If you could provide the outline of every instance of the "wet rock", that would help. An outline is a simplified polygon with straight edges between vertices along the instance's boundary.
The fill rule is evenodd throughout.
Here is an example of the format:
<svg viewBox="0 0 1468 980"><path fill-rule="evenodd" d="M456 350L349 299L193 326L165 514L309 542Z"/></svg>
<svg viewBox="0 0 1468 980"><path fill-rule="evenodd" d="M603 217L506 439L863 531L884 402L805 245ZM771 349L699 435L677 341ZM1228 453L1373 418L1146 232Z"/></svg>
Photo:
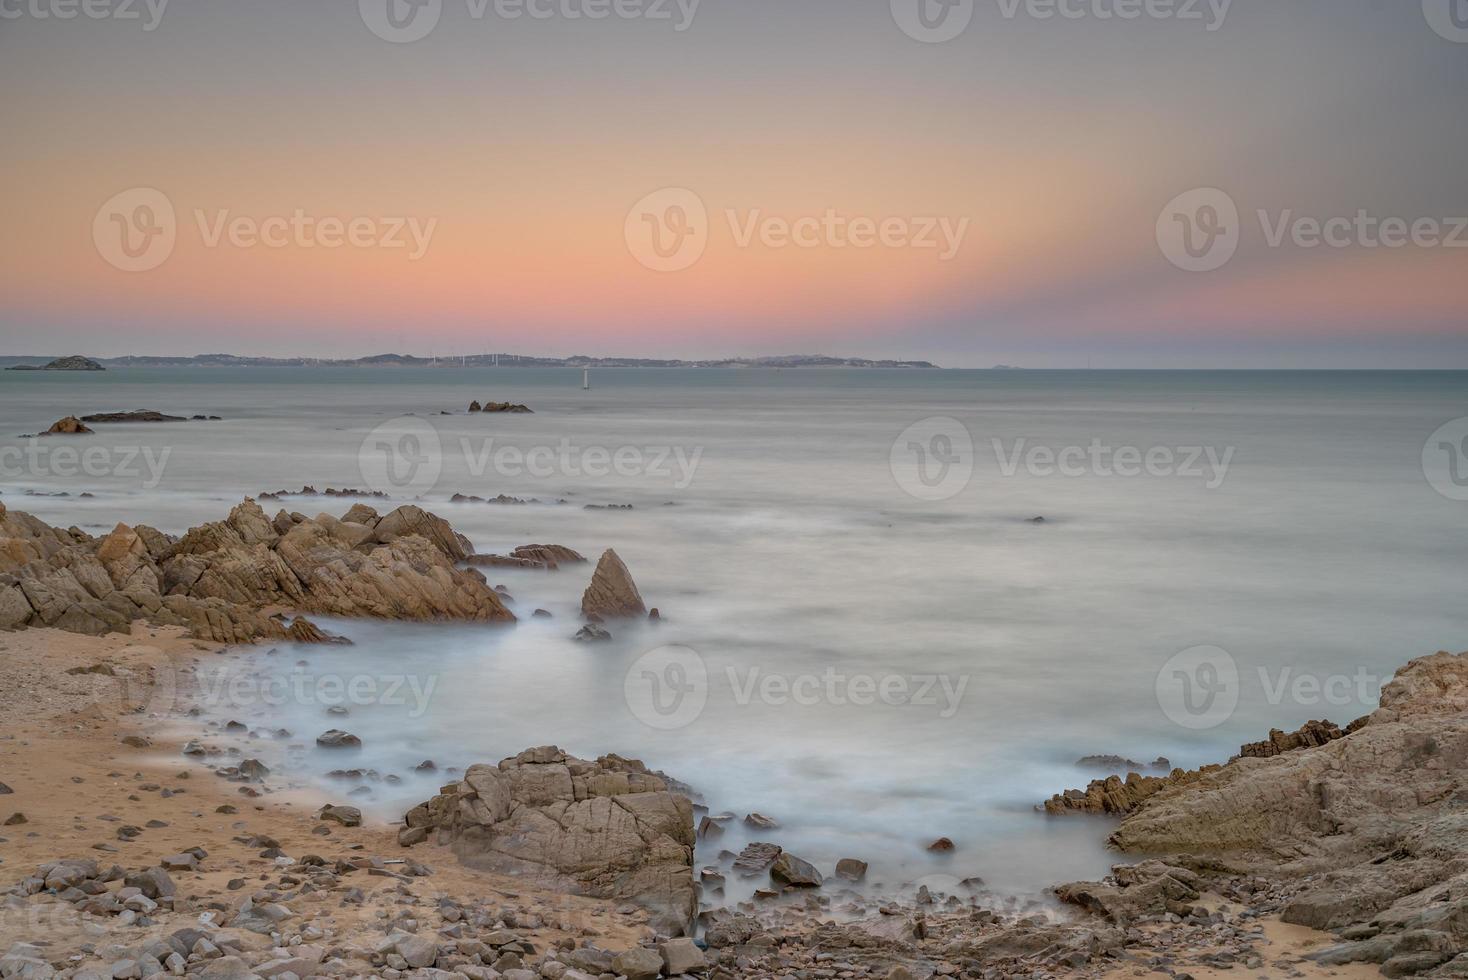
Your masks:
<svg viewBox="0 0 1468 980"><path fill-rule="evenodd" d="M362 742L358 736L341 730L331 729L318 736L315 743L320 747L336 749L343 748L361 748Z"/></svg>
<svg viewBox="0 0 1468 980"><path fill-rule="evenodd" d="M733 863L733 869L743 877L756 877L765 874L783 852L779 845L761 842L752 842L743 848Z"/></svg>
<svg viewBox="0 0 1468 980"><path fill-rule="evenodd" d="M582 598L582 613L588 617L593 615L606 619L639 617L646 616L647 608L625 564L615 551L608 549L601 557L589 585Z"/></svg>
<svg viewBox="0 0 1468 980"><path fill-rule="evenodd" d="M770 875L773 880L791 887L820 887L823 882L823 877L814 865L787 852L782 852L770 867Z"/></svg>
<svg viewBox="0 0 1468 980"><path fill-rule="evenodd" d="M77 418L73 416L69 416L56 421L51 427L41 434L42 436L73 434L92 434L93 430L88 427Z"/></svg>

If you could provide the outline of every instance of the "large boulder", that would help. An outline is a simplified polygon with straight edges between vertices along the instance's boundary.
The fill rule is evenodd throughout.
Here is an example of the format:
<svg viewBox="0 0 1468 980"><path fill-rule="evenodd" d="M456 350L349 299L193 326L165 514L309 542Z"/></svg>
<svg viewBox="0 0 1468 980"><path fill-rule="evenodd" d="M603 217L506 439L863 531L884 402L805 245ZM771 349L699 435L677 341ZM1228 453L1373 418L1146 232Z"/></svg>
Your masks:
<svg viewBox="0 0 1468 980"><path fill-rule="evenodd" d="M40 434L44 436L64 434L90 434L94 432L80 420L72 415L56 421L48 430Z"/></svg>
<svg viewBox="0 0 1468 980"><path fill-rule="evenodd" d="M608 549L601 556L590 583L583 596L582 613L589 617L612 618L639 617L647 615L647 609L626 565L614 550Z"/></svg>
<svg viewBox="0 0 1468 980"><path fill-rule="evenodd" d="M428 838L449 846L463 863L472 867L524 876L542 885L589 896L631 900L661 914L664 926L688 928L696 906L693 872L694 829L692 804L687 797L670 789L667 779L636 761L609 755L592 762L575 758L552 746L531 749L493 765L472 765L461 780L407 813L401 839L406 843Z"/></svg>

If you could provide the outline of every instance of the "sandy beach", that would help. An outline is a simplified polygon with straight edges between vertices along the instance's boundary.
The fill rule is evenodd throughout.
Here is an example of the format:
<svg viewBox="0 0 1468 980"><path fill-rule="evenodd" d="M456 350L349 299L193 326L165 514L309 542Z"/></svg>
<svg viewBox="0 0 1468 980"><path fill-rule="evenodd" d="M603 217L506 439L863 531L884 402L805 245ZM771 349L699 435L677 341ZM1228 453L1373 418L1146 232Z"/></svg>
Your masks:
<svg viewBox="0 0 1468 980"><path fill-rule="evenodd" d="M51 860L85 858L130 869L151 867L196 847L208 852L195 869L170 872L178 888L172 908L149 925L83 914L57 900L9 898L0 925L0 948L27 943L75 962L97 962L84 951L136 945L239 905L243 897L291 895L290 942L317 947L327 956L371 950L406 916L421 933L455 928L461 906L515 910L521 933L539 950L591 942L607 950L629 949L653 937L646 911L624 903L577 898L528 886L516 878L463 868L447 849L424 845L407 852L397 844L398 826L371 822L353 828L318 819L318 810L331 800L272 776L262 784L233 782L215 773L248 752L196 759L180 754L186 740L203 736L220 745L222 736L191 716L187 683L154 683L155 677L188 678L202 659L230 655L221 644L191 639L178 627L153 627L136 623L131 636L88 637L45 628L0 635L0 683L9 693L0 711L0 777L10 789L0 806L7 821L0 846L0 871L17 881ZM1365 964L1326 968L1300 959L1334 937L1267 918L1257 921L1263 935L1254 948L1263 976L1366 978L1377 973ZM1179 958L1209 954L1207 945L1161 949L1150 959L1143 943L1124 952L1122 964L1094 977L1176 977ZM341 882L362 894L342 903L339 890L298 891L300 863L312 854L364 865ZM225 931L244 953L268 959L272 938L239 929ZM793 939L824 917L818 908L785 917ZM1238 969L1188 966L1195 980L1238 975ZM432 874L405 877L406 860L428 866ZM363 958L356 969L391 969ZM863 966L859 975L887 975ZM1210 908L1228 907L1214 895Z"/></svg>

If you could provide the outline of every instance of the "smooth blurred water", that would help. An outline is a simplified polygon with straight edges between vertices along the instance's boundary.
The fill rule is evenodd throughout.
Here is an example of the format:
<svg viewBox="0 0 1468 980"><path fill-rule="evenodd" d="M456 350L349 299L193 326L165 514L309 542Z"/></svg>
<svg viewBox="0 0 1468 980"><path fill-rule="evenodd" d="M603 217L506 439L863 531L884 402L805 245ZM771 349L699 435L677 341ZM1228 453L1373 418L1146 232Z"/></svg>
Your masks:
<svg viewBox="0 0 1468 980"><path fill-rule="evenodd" d="M586 757L610 751L641 758L696 787L715 810L764 812L785 826L764 834L829 870L841 855L871 860L875 879L979 875L1000 889L1027 890L1104 868L1104 823L1039 817L1032 805L1094 776L1072 765L1081 754L1112 753L1191 766L1228 757L1242 742L1322 716L1343 723L1372 709L1374 686L1328 704L1287 689L1300 676L1386 679L1406 659L1463 643L1468 505L1437 494L1422 473L1423 442L1445 421L1468 414L1465 373L1152 372L598 371L584 392L579 371L438 369L119 369L95 376L0 372L4 502L55 523L102 531L120 520L178 531L224 514L243 494L289 487L362 486L358 450L374 426L410 412L433 424L446 450L443 474L424 500L486 552L537 541L566 544L591 557L615 547L663 624L612 625L613 643L581 646L570 639L589 566L549 573L485 570L515 596L516 628L333 621L356 647L254 653L242 666L255 676L369 677L382 687L400 675L434 687L425 704L353 704L346 719L326 716L321 689L278 706L249 700L219 713L288 727L307 741L325 727L348 727L367 743L351 760L311 748L296 758L310 772L357 764L402 775L402 784L375 783L366 805L389 817L427 796L447 777L410 772L422 758L457 767L549 742ZM224 415L223 422L108 427L66 445L170 452L159 485L128 475L66 476L12 454L43 442L17 439L68 414L136 408ZM989 440L1050 446L1210 447L1234 452L1222 485L1208 490L1204 477L1004 474ZM473 472L458 443L499 446L677 447L699 462L687 487L672 472L600 477ZM955 710L926 705L740 702L749 678L825 674L879 678L937 675L965 687ZM954 498L930 503L903 492L891 468L892 444L909 425L936 415L960 420L975 440L972 481ZM1215 728L1183 728L1158 704L1157 674L1177 652L1203 644L1226 649L1241 670L1239 706ZM691 647L707 671L706 706L685 728L658 731L629 707L624 684L644 653L669 643ZM534 415L459 415L471 399L528 402ZM567 501L525 506L445 503L452 492ZM341 514L349 501L290 499L287 509ZM950 859L933 859L923 848L940 835L959 845ZM737 826L700 857L744 840ZM584 510L584 504L634 504L633 511ZM23 496L26 490L71 492L68 498Z"/></svg>

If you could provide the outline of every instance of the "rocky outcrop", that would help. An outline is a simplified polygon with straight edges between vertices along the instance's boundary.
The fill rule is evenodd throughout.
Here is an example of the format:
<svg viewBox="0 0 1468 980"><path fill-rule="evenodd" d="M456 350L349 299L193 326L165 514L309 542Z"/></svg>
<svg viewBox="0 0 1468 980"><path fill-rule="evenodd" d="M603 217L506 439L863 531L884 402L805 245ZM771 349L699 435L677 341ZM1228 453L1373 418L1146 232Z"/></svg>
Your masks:
<svg viewBox="0 0 1468 980"><path fill-rule="evenodd" d="M103 371L107 369L92 359L79 355L72 355L56 359L44 365L20 365L7 368L7 370L24 371Z"/></svg>
<svg viewBox="0 0 1468 980"><path fill-rule="evenodd" d="M1316 723L1295 738L1271 739L1271 743L1324 740L1270 755L1246 755L1152 794L1133 810L1111 837L1112 846L1130 853L1171 855L1166 862L1261 875L1285 882L1291 894L1281 913L1285 921L1338 932L1343 942L1318 954L1322 962L1336 964L1355 961L1379 963L1388 977L1426 973L1468 947L1468 691L1468 655L1443 653L1409 662L1382 692L1380 708L1336 738L1334 726ZM1068 899L1111 914L1117 895L1066 885Z"/></svg>
<svg viewBox="0 0 1468 980"><path fill-rule="evenodd" d="M553 571L558 570L561 564L585 564L587 559L572 549L561 545L547 544L531 544L517 547L509 554L472 555L467 559L470 564L481 567L509 567Z"/></svg>
<svg viewBox="0 0 1468 980"><path fill-rule="evenodd" d="M94 432L80 420L73 416L67 416L57 421L47 430L39 435L44 436L78 434L90 434Z"/></svg>
<svg viewBox="0 0 1468 980"><path fill-rule="evenodd" d="M571 757L554 746L527 750L496 765L473 765L459 780L407 813L399 841L407 846L427 839L450 847L462 862L472 867L525 876L541 884L589 896L632 900L662 914L665 927L688 928L696 905L693 878L694 825L690 799L671 790L666 777L648 771L642 763L608 754L592 762Z"/></svg>
<svg viewBox="0 0 1468 980"><path fill-rule="evenodd" d="M1163 777L1140 776L1142 764L1112 756L1091 756L1078 760L1078 765L1126 768L1128 773L1125 779L1115 776L1094 780L1083 790L1068 790L1053 797L1044 804L1045 812L1055 814L1074 812L1111 815L1131 814L1144 802L1162 790L1191 783L1206 774L1217 771L1222 766L1214 765L1191 771L1175 769ZM1242 745L1237 758L1266 758L1326 744L1356 730L1367 722L1363 717L1343 730L1328 721L1310 721L1295 732L1271 731L1268 740ZM1168 760L1160 758L1147 768L1164 768Z"/></svg>
<svg viewBox="0 0 1468 980"><path fill-rule="evenodd" d="M625 564L614 550L608 549L600 558L590 584L583 594L582 613L589 618L598 617L602 619L638 617L647 615L647 608Z"/></svg>
<svg viewBox="0 0 1468 980"><path fill-rule="evenodd" d="M1099 769L1115 773L1142 772L1146 770L1160 771L1166 773L1174 769L1169 760L1164 757L1159 757L1151 763L1144 763L1128 759L1120 756L1107 754L1108 755L1091 755L1080 758L1075 762L1078 767L1089 769Z"/></svg>
<svg viewBox="0 0 1468 980"><path fill-rule="evenodd" d="M473 548L441 518L409 505L380 518L369 508L357 504L341 520L322 513L315 518L280 511L272 520L248 497L223 521L197 526L177 540L149 527L120 524L104 538L49 527L29 515L0 508L0 628L49 626L91 634L126 631L134 620L188 627L199 638L228 642L250 642L263 638L323 642L336 640L305 620L290 621L270 613L279 608L350 617L511 623L515 618L479 573L455 567Z"/></svg>
<svg viewBox="0 0 1468 980"><path fill-rule="evenodd" d="M1044 811L1051 814L1080 813L1104 815L1121 815L1131 813L1145 801L1164 789L1194 781L1202 775L1219 767L1214 766L1195 771L1177 769L1165 776L1144 776L1136 772L1130 772L1125 779L1115 776L1091 781L1085 790L1072 789L1054 796L1044 804Z"/></svg>
<svg viewBox="0 0 1468 980"><path fill-rule="evenodd" d="M1287 733L1276 729L1271 731L1267 740L1243 745L1240 751L1240 757L1266 758L1306 748L1317 747L1343 737L1347 733L1329 721L1310 721L1295 732Z"/></svg>
<svg viewBox="0 0 1468 980"><path fill-rule="evenodd" d="M80 421L91 423L145 423L176 422L189 421L185 417L169 415L153 410L136 410L122 412L100 413L83 416Z"/></svg>
<svg viewBox="0 0 1468 980"><path fill-rule="evenodd" d="M1134 865L1118 865L1107 882L1075 882L1057 886L1053 891L1062 901L1094 912L1121 926L1127 926L1145 917L1169 914L1183 916L1191 915L1204 889L1200 876L1193 871L1154 860Z"/></svg>

